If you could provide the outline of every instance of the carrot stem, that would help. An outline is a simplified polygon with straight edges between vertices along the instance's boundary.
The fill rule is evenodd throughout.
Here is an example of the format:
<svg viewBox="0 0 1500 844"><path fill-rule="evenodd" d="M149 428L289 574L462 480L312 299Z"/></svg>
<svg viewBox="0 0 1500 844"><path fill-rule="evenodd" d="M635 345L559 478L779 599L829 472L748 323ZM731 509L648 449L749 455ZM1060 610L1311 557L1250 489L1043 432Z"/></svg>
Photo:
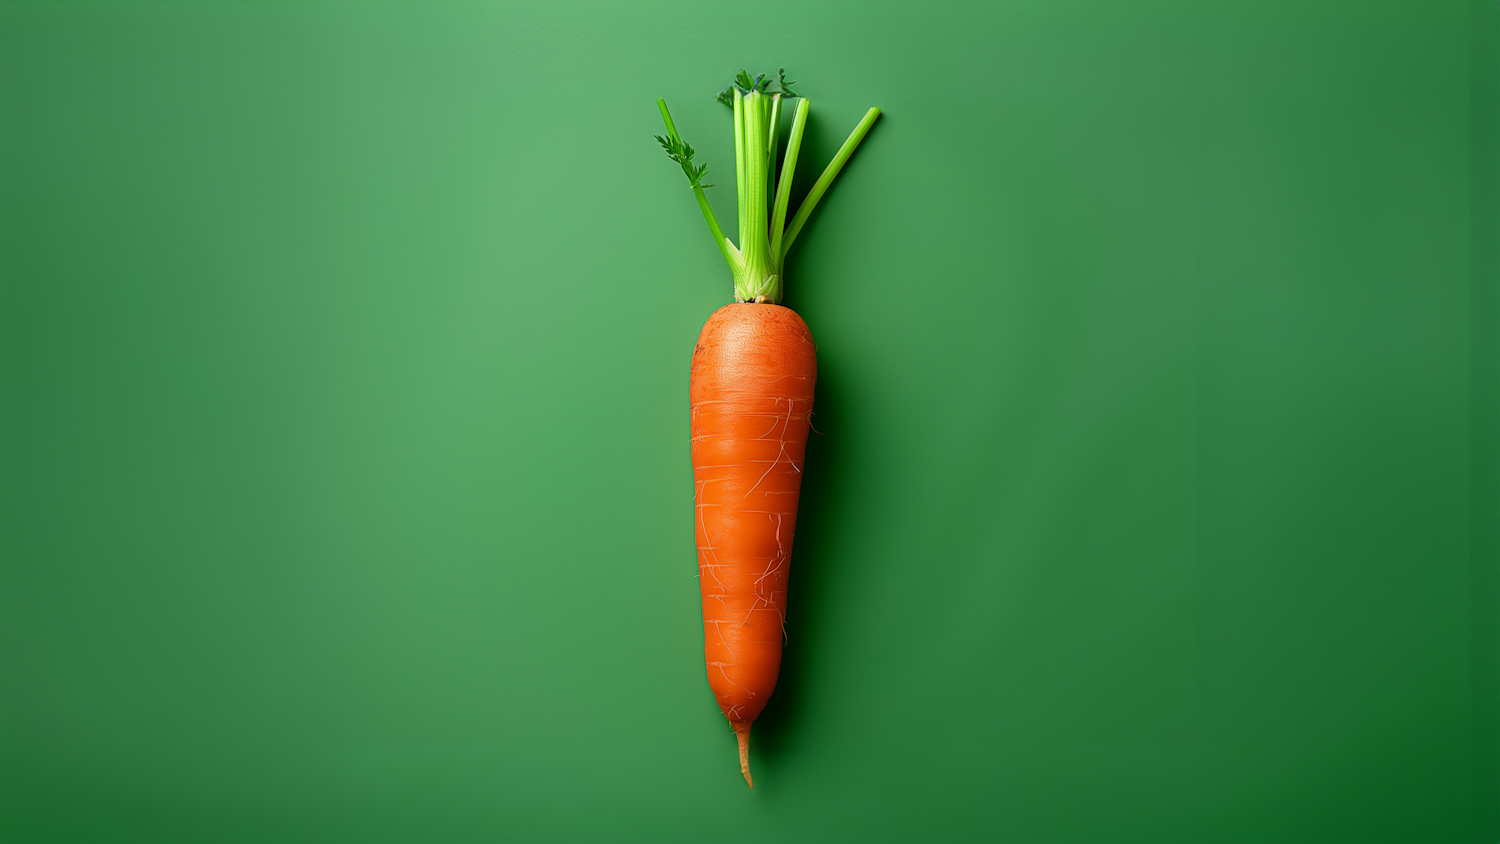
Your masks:
<svg viewBox="0 0 1500 844"><path fill-rule="evenodd" d="M704 194L700 179L708 167L692 164L693 148L680 139L663 99L657 99L669 136L658 138L670 157L682 165L716 244L732 270L736 300L779 303L784 294L786 254L816 207L880 113L878 107L869 110L813 186L790 221L785 220L793 176L811 103L790 89L782 71L774 81L764 75L753 79L743 69L717 99L733 111L739 240L737 246L725 237ZM799 99L778 180L777 158L782 100L788 96ZM772 94L767 91L773 83L781 89Z"/></svg>
<svg viewBox="0 0 1500 844"><path fill-rule="evenodd" d="M782 260L817 204L880 114L880 109L871 107L856 127L814 185L789 224L782 246Z"/></svg>
<svg viewBox="0 0 1500 844"><path fill-rule="evenodd" d="M736 296L745 302L765 297L774 302L781 298L780 279L771 253L768 232L768 160L765 97L758 89L746 95L735 94L740 107L737 113L744 123L736 137L743 138L744 177L739 183L741 215L739 252L743 262L743 271L735 280Z"/></svg>
<svg viewBox="0 0 1500 844"><path fill-rule="evenodd" d="M746 212L746 193L744 188L746 177L746 164L744 126L744 104L742 95L737 89L734 93L734 120L736 167L737 209L739 228L739 240L738 244L742 251L745 242L747 217Z"/></svg>
<svg viewBox="0 0 1500 844"><path fill-rule="evenodd" d="M798 102L789 136L785 158L776 193L770 231L772 256L777 260L778 272L783 267L785 251L782 246L784 236L787 208L797 161L810 107L810 101L804 98Z"/></svg>
<svg viewBox="0 0 1500 844"><path fill-rule="evenodd" d="M682 164L695 197L709 227L711 235L733 272L737 271L740 262L738 252L725 236L707 200L700 178L706 170L706 166L695 169L691 163L692 147L684 143L677 131L664 98L658 98L658 106L668 133L668 137L675 146L676 154L671 144L664 144L672 156Z"/></svg>
<svg viewBox="0 0 1500 844"><path fill-rule="evenodd" d="M766 181L767 185L775 184L776 178L776 157L778 149L782 94L778 93L771 97L767 130L767 162ZM774 208L774 196L771 202ZM773 251L773 258L777 254Z"/></svg>

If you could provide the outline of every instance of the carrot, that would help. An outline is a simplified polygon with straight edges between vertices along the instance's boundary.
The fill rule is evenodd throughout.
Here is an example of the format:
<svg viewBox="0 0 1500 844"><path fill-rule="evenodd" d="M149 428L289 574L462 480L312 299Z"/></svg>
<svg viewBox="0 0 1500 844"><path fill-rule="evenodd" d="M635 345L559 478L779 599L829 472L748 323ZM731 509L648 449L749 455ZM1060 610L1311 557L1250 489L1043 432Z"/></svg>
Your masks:
<svg viewBox="0 0 1500 844"><path fill-rule="evenodd" d="M740 240L737 247L724 235L704 194L707 165L693 164L694 149L680 138L663 98L657 101L668 135L656 137L669 156L681 165L714 239L734 275L735 303L719 308L705 324L693 354L690 382L691 445L695 485L695 523L708 680L720 707L737 736L741 773L752 788L748 741L752 725L776 688L785 629L790 561L816 378L815 342L802 318L782 305L785 256L809 216L880 113L872 107L807 194L790 223L786 218L792 179L811 104L792 90L782 70L774 82L763 75L753 80L743 69L718 98L734 112ZM784 98L798 99L774 199L769 189L775 170L781 106Z"/></svg>
<svg viewBox="0 0 1500 844"><path fill-rule="evenodd" d="M783 640L789 568L816 376L815 344L803 320L791 309L769 304L730 304L714 313L702 330L693 358L690 387L692 458L695 479L696 533L708 679L720 706L739 738L742 772L749 783L748 740L751 725L766 704L777 682Z"/></svg>

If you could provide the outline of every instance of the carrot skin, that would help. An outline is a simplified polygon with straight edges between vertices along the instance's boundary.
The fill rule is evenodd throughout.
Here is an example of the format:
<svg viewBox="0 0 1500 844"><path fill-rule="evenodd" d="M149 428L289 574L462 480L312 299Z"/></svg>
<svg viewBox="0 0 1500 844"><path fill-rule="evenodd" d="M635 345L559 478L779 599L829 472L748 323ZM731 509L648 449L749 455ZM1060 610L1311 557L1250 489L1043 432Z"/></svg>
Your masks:
<svg viewBox="0 0 1500 844"><path fill-rule="evenodd" d="M704 325L693 357L690 387L692 451L695 485L695 521L708 679L719 705L739 737L744 777L750 782L747 742L750 724L758 717L776 687L783 641L789 568L816 377L815 345L806 324L792 309L770 304L731 304L717 310Z"/></svg>

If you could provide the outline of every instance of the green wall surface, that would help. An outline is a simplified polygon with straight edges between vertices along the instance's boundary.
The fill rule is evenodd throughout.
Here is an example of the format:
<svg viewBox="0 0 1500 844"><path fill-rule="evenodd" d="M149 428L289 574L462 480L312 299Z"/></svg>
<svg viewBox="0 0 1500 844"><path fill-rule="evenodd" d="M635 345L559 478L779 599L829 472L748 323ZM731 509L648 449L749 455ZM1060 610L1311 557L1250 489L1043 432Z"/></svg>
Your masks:
<svg viewBox="0 0 1500 844"><path fill-rule="evenodd" d="M1353 3L3 3L0 24L0 832L4 841L1467 842L1500 840L1500 364L1500 63L1500 5L1427 1ZM781 685L753 735L754 791L739 777L734 740L705 683L693 537L687 403L688 361L701 323L730 297L729 277L678 169L657 148L659 94L708 165L720 220L734 218L731 117L713 98L736 70L782 67L814 103L798 186L803 191L869 105L885 111L792 252L788 296L820 342L816 428L807 462Z"/></svg>

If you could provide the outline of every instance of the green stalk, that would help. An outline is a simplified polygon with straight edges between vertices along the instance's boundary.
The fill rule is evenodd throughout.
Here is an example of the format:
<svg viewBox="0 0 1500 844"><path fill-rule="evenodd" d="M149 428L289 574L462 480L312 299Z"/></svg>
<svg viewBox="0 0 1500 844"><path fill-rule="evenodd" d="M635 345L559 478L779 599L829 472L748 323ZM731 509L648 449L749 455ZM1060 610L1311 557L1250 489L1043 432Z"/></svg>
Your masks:
<svg viewBox="0 0 1500 844"><path fill-rule="evenodd" d="M736 166L737 210L739 226L739 244L744 245L746 233L745 181L746 177L745 142L743 127L744 123L744 106L743 97L737 89L734 93L734 119Z"/></svg>
<svg viewBox="0 0 1500 844"><path fill-rule="evenodd" d="M799 100L794 116L781 175L776 193L770 233L772 255L777 261L778 272L783 268L785 251L782 246L787 208L789 200L795 168L810 107L810 101L804 98Z"/></svg>
<svg viewBox="0 0 1500 844"><path fill-rule="evenodd" d="M784 259L796 237L823 195L880 114L880 109L872 107L850 135L808 194L790 223L782 247L781 259Z"/></svg>
<svg viewBox="0 0 1500 844"><path fill-rule="evenodd" d="M791 91L782 72L777 80L753 79L743 70L717 99L733 110L735 141L735 170L739 232L738 248L726 238L707 200L701 180L708 166L693 164L694 149L679 136L663 98L657 100L668 135L656 137L669 156L681 165L714 239L733 274L736 301L780 303L784 292L785 260L791 246L819 202L881 112L871 107L814 185L789 223L786 217L797 161L810 112L810 101ZM789 96L799 98L778 179L776 160L782 99ZM769 95L764 89L778 83L781 90ZM770 188L775 181L774 197Z"/></svg>
<svg viewBox="0 0 1500 844"><path fill-rule="evenodd" d="M712 237L732 270L736 271L740 263L739 254L724 234L708 202L699 178L693 175L690 165L691 155L688 159L689 164L683 167L689 175L690 186L709 227ZM664 98L658 98L658 106L670 138L681 147L685 145L677 131Z"/></svg>
<svg viewBox="0 0 1500 844"><path fill-rule="evenodd" d="M771 97L769 121L767 127L768 136L767 143L767 159L768 163L767 178L767 184L776 182L776 159L779 136L779 126L782 95L778 93ZM773 257L777 254L773 251Z"/></svg>
<svg viewBox="0 0 1500 844"><path fill-rule="evenodd" d="M767 229L768 215L768 161L765 96L757 89L742 97L743 105L739 112L745 122L739 134L744 140L745 179L740 184L742 215L740 229L744 233L738 248L743 261L743 272L735 279L736 296L746 302L763 296L775 302L781 298L780 282L771 253Z"/></svg>

